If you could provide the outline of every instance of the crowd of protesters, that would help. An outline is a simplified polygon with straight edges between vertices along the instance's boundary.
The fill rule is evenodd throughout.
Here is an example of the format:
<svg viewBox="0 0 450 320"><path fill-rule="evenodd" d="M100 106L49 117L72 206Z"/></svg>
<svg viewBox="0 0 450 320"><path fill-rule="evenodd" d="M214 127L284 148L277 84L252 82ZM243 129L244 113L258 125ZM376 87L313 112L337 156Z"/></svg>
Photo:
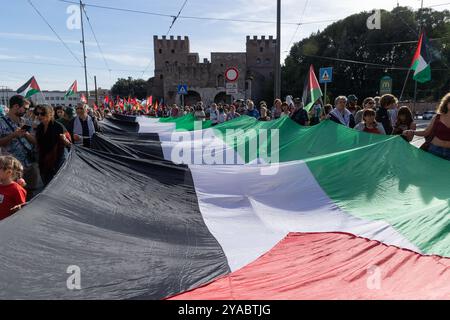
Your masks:
<svg viewBox="0 0 450 320"><path fill-rule="evenodd" d="M426 142L421 148L441 158L450 160L450 92L441 101L437 110L437 114L425 130L416 130L416 124L409 108L405 106L399 107L395 96L388 94L378 97L368 97L362 100L362 105L358 106L358 99L355 95L339 96L335 99L334 104L323 104L320 100L316 101L306 110L300 98L287 97L285 102L277 98L270 107L267 102L261 101L258 106L251 100L238 100L231 104L215 103L205 107L202 101L192 106L162 106L158 108L147 108L147 113L142 110L125 111L117 105L111 108L97 108L93 110L83 103L77 104L75 108L52 107L48 105L40 105L34 106L32 102L19 95L12 97L9 102L9 108L0 111L0 144L0 221L18 210L35 195L39 184L45 186L49 184L63 164L73 144L89 148L94 134L100 130L98 121L115 113L161 117L182 117L191 113L199 121L210 120L213 126L232 120L244 115L254 118L259 121L269 121L287 117L303 126L314 126L326 120L357 130L373 134L398 135L407 141L412 141L415 136L426 137Z"/></svg>
<svg viewBox="0 0 450 320"><path fill-rule="evenodd" d="M22 96L16 95L9 100L9 108L4 109L0 117L0 221L12 214L34 196L40 187L44 187L49 184L64 163L72 144L78 144L89 148L93 134L99 130L97 120L101 115L90 110L87 105L80 103L74 108L53 107L48 105L33 105L32 101L26 99Z"/></svg>
<svg viewBox="0 0 450 320"><path fill-rule="evenodd" d="M400 106L396 97L391 94L386 94L380 97L367 97L362 100L362 106L358 105L359 100L355 95L339 96L334 100L334 105L328 104L323 104L321 100L315 101L306 111L301 99L288 96L284 102L280 99L276 99L270 108L266 101L261 101L257 107L252 100L238 100L231 104L219 103L213 103L206 108L202 101L192 107L172 105L150 110L148 115L158 117L181 117L192 113L196 119L201 121L209 119L213 126L236 118L242 115L247 115L261 121L268 121L288 117L302 126L314 126L325 120L331 120L338 124L357 130L373 134L392 135L398 135L410 143L415 136L426 137L426 143L420 148L450 161L450 116L448 112L450 101L450 92L442 98L438 107L436 116L425 130L417 131L413 115L408 106ZM132 110L131 114L140 114Z"/></svg>

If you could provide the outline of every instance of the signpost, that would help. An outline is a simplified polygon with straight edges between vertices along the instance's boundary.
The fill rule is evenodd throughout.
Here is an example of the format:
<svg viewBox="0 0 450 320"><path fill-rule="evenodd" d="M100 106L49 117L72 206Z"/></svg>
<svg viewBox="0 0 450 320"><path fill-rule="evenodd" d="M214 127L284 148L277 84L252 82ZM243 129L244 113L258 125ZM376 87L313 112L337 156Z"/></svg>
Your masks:
<svg viewBox="0 0 450 320"><path fill-rule="evenodd" d="M238 83L236 82L227 82L226 85L226 94L229 95L238 94Z"/></svg>
<svg viewBox="0 0 450 320"><path fill-rule="evenodd" d="M324 95L325 97L324 102L326 105L327 101L327 85L328 83L332 83L333 79L333 68L331 67L328 67L324 68L320 68L319 75L319 82L324 84Z"/></svg>
<svg viewBox="0 0 450 320"><path fill-rule="evenodd" d="M380 95L389 94L393 93L392 92L392 78L388 76L384 76L380 81Z"/></svg>
<svg viewBox="0 0 450 320"><path fill-rule="evenodd" d="M181 97L181 104L184 108L184 96L188 94L188 86L186 85L178 85L177 90L178 95L182 96Z"/></svg>
<svg viewBox="0 0 450 320"><path fill-rule="evenodd" d="M239 72L237 68L233 67L229 68L225 71L225 77L228 82L234 82L238 80L239 76Z"/></svg>

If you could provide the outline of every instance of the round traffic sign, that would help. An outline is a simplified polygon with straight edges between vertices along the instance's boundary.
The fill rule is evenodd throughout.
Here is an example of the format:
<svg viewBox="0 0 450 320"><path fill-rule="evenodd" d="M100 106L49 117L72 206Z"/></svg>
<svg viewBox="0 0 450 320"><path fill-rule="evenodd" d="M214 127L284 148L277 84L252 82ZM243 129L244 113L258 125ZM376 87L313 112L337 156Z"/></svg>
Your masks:
<svg viewBox="0 0 450 320"><path fill-rule="evenodd" d="M232 68L228 68L225 73L226 80L230 82L233 82L237 80L239 76L239 72L238 72L237 68L231 67Z"/></svg>

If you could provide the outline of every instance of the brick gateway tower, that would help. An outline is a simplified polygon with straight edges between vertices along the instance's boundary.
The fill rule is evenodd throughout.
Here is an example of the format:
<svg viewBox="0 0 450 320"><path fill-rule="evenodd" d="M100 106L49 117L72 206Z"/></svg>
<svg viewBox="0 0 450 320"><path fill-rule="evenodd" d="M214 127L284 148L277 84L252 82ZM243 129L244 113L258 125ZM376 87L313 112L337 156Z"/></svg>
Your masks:
<svg viewBox="0 0 450 320"><path fill-rule="evenodd" d="M230 102L235 99L244 99L249 98L258 101L273 93L273 82L276 40L271 36L267 38L263 36L260 38L247 36L246 47L246 52L212 52L210 62L207 58L200 62L198 53L191 53L189 38L180 36L176 37L170 36L170 38L154 36L154 47L155 75L151 80L150 92L158 101L163 97L166 104L181 104L180 97L177 93L177 85L182 84L188 85L189 92L185 99L185 104L191 105L202 99L207 104L214 102ZM226 82L224 74L228 67L236 67L239 71L240 76L238 80L238 93L231 96L226 95Z"/></svg>

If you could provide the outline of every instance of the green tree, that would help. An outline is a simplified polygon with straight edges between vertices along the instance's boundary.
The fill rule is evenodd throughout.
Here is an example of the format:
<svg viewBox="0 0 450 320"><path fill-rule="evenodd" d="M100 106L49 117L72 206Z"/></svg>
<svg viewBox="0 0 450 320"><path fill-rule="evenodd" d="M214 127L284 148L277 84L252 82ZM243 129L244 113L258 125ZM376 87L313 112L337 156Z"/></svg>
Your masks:
<svg viewBox="0 0 450 320"><path fill-rule="evenodd" d="M301 96L309 66L313 63L317 74L320 67L330 66L334 68L334 82L328 86L329 96L335 97L340 94L355 94L360 98L377 95L379 90L379 80L386 75L393 77L393 93L399 97L416 47L421 24L429 39L436 39L431 41L434 57L432 64L432 81L424 84L418 84L418 99L438 100L450 87L450 11L437 11L427 8L416 11L406 7L398 7L390 11L381 11L381 30L369 30L366 26L367 18L373 13L367 12L361 12L334 23L321 32L314 33L307 38L295 44L291 49L282 70L282 80L283 96L290 94ZM414 82L411 73L403 98L410 99L414 94ZM363 62L354 64L349 60Z"/></svg>
<svg viewBox="0 0 450 320"><path fill-rule="evenodd" d="M142 100L146 98L149 85L148 82L142 79L134 79L130 77L127 79L121 78L117 80L117 82L111 87L111 92L113 96L128 97L128 96L135 97Z"/></svg>

